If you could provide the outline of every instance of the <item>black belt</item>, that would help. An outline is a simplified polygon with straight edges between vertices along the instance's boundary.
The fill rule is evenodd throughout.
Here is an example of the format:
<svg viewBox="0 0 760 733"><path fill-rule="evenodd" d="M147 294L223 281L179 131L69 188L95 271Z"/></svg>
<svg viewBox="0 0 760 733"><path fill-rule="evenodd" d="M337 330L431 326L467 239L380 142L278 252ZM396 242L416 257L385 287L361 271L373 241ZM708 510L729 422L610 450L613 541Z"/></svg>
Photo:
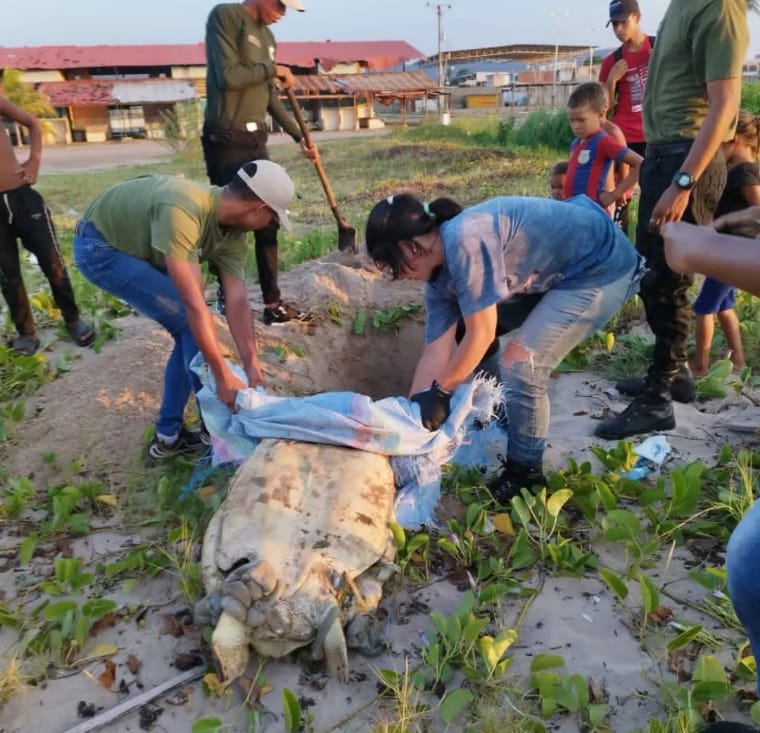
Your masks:
<svg viewBox="0 0 760 733"><path fill-rule="evenodd" d="M207 131L212 132L216 131L220 132L231 131L253 132L262 131L269 131L266 122L252 121L247 122L212 123L206 123L204 127Z"/></svg>
<svg viewBox="0 0 760 733"><path fill-rule="evenodd" d="M645 151L645 158L681 155L687 155L693 144L694 140L680 140L678 141L655 143L647 143Z"/></svg>

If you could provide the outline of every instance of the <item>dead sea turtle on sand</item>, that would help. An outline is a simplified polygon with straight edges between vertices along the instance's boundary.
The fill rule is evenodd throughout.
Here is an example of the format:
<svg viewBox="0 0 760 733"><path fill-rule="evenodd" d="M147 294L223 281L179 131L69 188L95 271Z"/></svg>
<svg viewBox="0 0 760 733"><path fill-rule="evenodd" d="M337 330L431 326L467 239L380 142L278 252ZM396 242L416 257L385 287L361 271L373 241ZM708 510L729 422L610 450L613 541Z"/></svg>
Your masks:
<svg viewBox="0 0 760 733"><path fill-rule="evenodd" d="M394 480L388 457L348 448L279 440L263 440L235 473L227 496L208 526L203 543L202 572L207 595L196 607L196 620L217 623L211 641L227 683L243 674L249 661L249 644L262 656L279 657L310 644L314 658L325 658L328 670L344 682L348 676L347 645L371 655L385 649L385 636L378 628L374 613L381 599L382 582L392 574L393 544L388 522L393 520Z"/></svg>

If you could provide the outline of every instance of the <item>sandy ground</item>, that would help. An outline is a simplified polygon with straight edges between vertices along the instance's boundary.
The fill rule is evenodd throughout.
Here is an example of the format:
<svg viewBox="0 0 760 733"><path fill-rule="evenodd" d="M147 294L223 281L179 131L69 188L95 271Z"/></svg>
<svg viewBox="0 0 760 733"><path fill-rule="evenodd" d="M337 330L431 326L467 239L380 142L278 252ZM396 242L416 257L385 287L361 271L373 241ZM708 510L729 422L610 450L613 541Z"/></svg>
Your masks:
<svg viewBox="0 0 760 733"><path fill-rule="evenodd" d="M59 465L83 455L92 474L111 483L116 491L125 484L144 431L155 412L161 384L161 367L169 339L144 318L124 318L119 339L105 345L101 353L83 352L67 374L39 390L29 402L29 418L20 425L4 458L9 476L32 475L39 486L57 476L54 468L40 461L41 451L56 451ZM284 296L312 308L316 318L311 326L295 325L259 329L269 389L286 395L347 388L380 397L405 391L422 343L422 324L407 322L399 332L352 333L353 314L358 309L374 310L421 300L419 284L389 282L345 255L336 254L294 269L281 277ZM591 678L613 706L612 731L629 731L662 714L655 682L670 678L660 656L643 651L613 595L597 576L572 578L535 575L532 585L542 588L522 621L510 671L518 682L537 653L563 654L569 671ZM80 700L106 710L176 675L177 654L199 652L199 629L185 625L178 637L166 633L166 616L187 610L173 579L167 573L128 592L115 585L106 594L123 605L149 604L141 625L125 618L100 633L94 642L116 644L116 677L110 691L96 682L104 667L101 660L56 673L43 685L20 691L0 711L0 733L66 733L80 723L77 712ZM376 670L418 666L430 609L453 614L461 599L461 588L443 578L413 591L391 582L384 601L390 617L390 652L372 660L350 654L351 680L344 687L297 657L265 663L264 675L272 690L261 702L271 711L265 730L283 731L281 689L293 690L318 731L366 731L393 711L378 696ZM565 374L551 382L552 421L546 460L549 467L565 466L567 458L588 459L596 419L624 404L608 394L610 385L590 373ZM676 405L678 427L667 435L678 463L701 459L712 461L724 440L734 444L749 437L727 430L728 423L757 423L757 408L745 398L735 396L694 405ZM242 691L235 688L231 703L206 696L196 681L157 699L154 730L185 733L200 716L221 717L232 731L245 731ZM27 575L49 573L53 559L38 556L29 567L17 568L13 548L20 540L0 528L0 597L11 603L23 595ZM118 514L115 522L71 544L71 551L89 566L141 539L121 530ZM668 562L663 558L658 572L677 598L696 601L705 592L686 577L691 554L683 548ZM102 729L114 733L141 730L140 716L136 712ZM500 612L505 629L512 625L525 600L507 598ZM620 547L598 548L609 567L625 567ZM0 659L12 648L13 633L0 627ZM699 620L688 607L671 601L674 612ZM553 730L578 731L577 722L568 718ZM250 294L254 311L261 312L259 290L253 285ZM127 668L130 654L139 661L139 670ZM305 357L295 356L292 349L303 349ZM492 460L500 446L491 446ZM38 598L27 597L30 608ZM334 322L341 313L345 323Z"/></svg>

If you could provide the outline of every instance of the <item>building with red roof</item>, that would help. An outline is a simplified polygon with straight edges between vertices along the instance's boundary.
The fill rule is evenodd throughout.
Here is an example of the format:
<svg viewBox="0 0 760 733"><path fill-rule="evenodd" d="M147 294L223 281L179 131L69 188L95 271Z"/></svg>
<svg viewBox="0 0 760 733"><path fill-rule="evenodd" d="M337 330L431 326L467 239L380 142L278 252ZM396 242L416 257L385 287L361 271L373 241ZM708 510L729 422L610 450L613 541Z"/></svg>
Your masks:
<svg viewBox="0 0 760 733"><path fill-rule="evenodd" d="M45 94L67 124L69 131L66 137L76 140L99 140L126 135L163 136L166 113L171 111L177 102L205 98L205 51L203 42L198 44L0 47L0 68L12 68L22 71L22 78ZM336 74L340 76L388 71L425 55L404 41L374 41L358 42L327 41L323 42L279 42L276 61L292 67L296 74ZM312 106L312 112L319 118L323 109L352 105L357 113L352 123L348 114L338 115L339 123L358 125L358 98L373 95L362 89L350 90L352 85L344 81L337 96L333 91L334 83L311 80L306 91L311 99L326 98L322 105ZM404 91L425 94L420 88L420 78L394 81L392 88L407 83L415 88ZM321 86L326 89L316 93L313 88Z"/></svg>

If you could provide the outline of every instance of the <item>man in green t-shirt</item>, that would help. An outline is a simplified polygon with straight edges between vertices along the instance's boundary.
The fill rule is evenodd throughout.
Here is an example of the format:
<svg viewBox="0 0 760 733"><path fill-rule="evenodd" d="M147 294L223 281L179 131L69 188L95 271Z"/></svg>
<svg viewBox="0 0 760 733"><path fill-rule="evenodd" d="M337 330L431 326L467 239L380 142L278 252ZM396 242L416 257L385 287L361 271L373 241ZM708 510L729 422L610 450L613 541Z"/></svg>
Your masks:
<svg viewBox="0 0 760 733"><path fill-rule="evenodd" d="M267 227L274 221L289 230L287 208L294 196L294 184L282 167L268 160L246 162L223 189L170 176L148 175L126 180L104 191L88 208L77 225L74 243L74 262L88 280L117 296L164 327L175 341L166 365L162 400L156 425L156 435L148 449L150 457L161 459L202 448L208 437L184 428L183 416L191 392L200 388L200 382L188 366L200 349L215 380L218 399L233 410L238 390L263 384L263 375L257 353L254 329L244 279L248 232ZM226 318L247 378L248 386L233 374L222 354L218 336L205 299L201 262L207 262L219 273L227 298Z"/></svg>
<svg viewBox="0 0 760 733"><path fill-rule="evenodd" d="M672 399L688 402L696 398L695 386L687 365L687 341L692 317L687 292L693 277L673 272L667 264L659 228L667 222L683 220L705 224L711 219L725 183L726 165L720 152L722 143L733 138L740 103L742 68L749 42L747 12L755 0L671 0L660 26L649 65L643 103L644 130L647 146L640 176L640 195L636 247L647 260L648 271L642 280L640 293L655 340L653 357L646 377L623 380L616 385L620 392L636 397L623 413L600 423L595 432L598 437L617 440L641 433L675 428Z"/></svg>
<svg viewBox="0 0 760 733"><path fill-rule="evenodd" d="M209 181L215 185L224 186L246 160L269 158L266 145L268 137L266 118L268 114L300 145L306 158L314 159L318 154L316 146L308 147L297 124L282 104L276 85L292 86L293 78L289 68L275 64L276 43L270 27L284 16L287 9L305 10L300 0L244 0L237 3L223 3L215 6L209 14L206 27L207 97L202 143ZM266 324L275 324L304 318L305 314L281 300L277 277L278 266L277 223L255 232L255 252L264 304L263 319ZM224 289L220 285L219 306L224 307Z"/></svg>

